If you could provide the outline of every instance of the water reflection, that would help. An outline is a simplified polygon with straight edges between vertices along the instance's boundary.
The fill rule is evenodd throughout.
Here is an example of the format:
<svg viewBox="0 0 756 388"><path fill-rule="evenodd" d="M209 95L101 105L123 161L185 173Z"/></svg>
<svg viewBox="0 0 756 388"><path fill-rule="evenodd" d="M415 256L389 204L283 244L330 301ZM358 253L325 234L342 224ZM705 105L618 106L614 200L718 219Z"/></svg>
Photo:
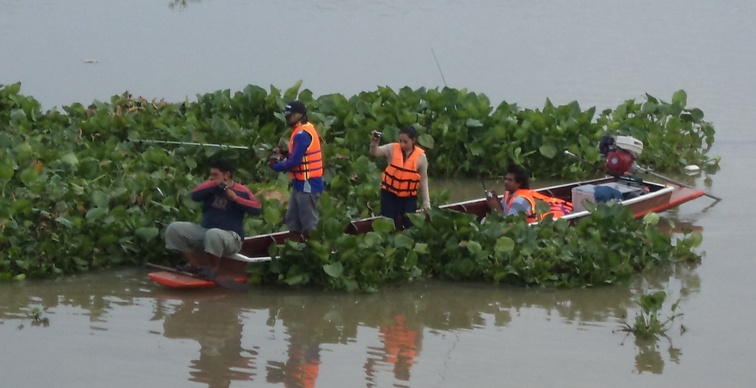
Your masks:
<svg viewBox="0 0 756 388"><path fill-rule="evenodd" d="M79 306L101 330L117 330L125 323L112 321L115 315L138 316L163 324L161 329L130 340L145 343L153 341L155 333L176 341L190 340L200 346L195 356L179 355L189 368L187 379L211 387L227 387L236 381L244 382L259 381L291 387L315 387L324 371L353 372L360 368L364 384L369 387L392 385L410 385L415 367L421 360L424 365L442 365L441 355L423 349L445 347L448 332L457 337L465 332L479 331L495 339L522 313L532 314L545 311L546 320L585 329L616 330L638 310L634 302L644 290L666 290L669 296L660 315L666 317L672 301L700 291L700 280L695 270L697 264L681 264L660 268L628 283L599 288L570 290L516 288L483 284L466 284L426 281L383 290L373 296L262 287L244 296L219 289L194 292L176 292L150 284L144 272L136 270L84 276L71 280L0 285L0 320L21 320L23 325L32 322L28 312L30 306L49 307L50 327L72 318L55 312L65 306ZM637 373L662 373L666 363L680 363L682 351L671 344L664 349L665 340L643 341L627 337L636 349L633 360ZM339 364L324 362L324 354L346 354L354 362ZM473 351L488 352L490 347ZM355 342L368 344L354 347Z"/></svg>
<svg viewBox="0 0 756 388"><path fill-rule="evenodd" d="M174 339L190 339L198 342L200 346L199 357L190 362L191 371L189 381L204 383L209 387L228 387L232 381L252 381L256 375L256 349L244 349L241 345L242 330L241 309L228 301L229 295L213 291L204 294L191 297L182 296L178 304L171 307L165 306L170 300L163 296L156 300L156 314L153 320L163 317L163 337Z"/></svg>
<svg viewBox="0 0 756 388"><path fill-rule="evenodd" d="M647 372L654 374L662 374L665 364L665 362L659 349L663 344L661 339L652 340L636 338L634 342L638 353L635 358L636 373L641 374ZM666 351L669 361L679 365L682 354L681 349L675 348L672 343L672 340L667 336L663 337L669 342Z"/></svg>

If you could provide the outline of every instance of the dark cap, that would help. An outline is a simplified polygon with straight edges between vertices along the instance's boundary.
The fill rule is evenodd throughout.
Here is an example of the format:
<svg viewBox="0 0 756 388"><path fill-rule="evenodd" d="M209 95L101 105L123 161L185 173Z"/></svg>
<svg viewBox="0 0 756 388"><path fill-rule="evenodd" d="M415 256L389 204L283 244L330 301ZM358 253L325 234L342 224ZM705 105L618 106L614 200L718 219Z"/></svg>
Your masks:
<svg viewBox="0 0 756 388"><path fill-rule="evenodd" d="M285 106L284 113L287 117L288 116L293 113L306 114L307 112L305 106L302 102L294 100Z"/></svg>

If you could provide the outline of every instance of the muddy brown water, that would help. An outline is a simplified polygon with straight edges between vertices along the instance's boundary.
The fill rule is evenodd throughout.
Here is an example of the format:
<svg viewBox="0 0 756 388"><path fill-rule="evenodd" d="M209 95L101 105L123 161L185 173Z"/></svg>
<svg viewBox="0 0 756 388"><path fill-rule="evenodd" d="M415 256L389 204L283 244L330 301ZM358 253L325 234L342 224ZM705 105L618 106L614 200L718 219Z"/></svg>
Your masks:
<svg viewBox="0 0 756 388"><path fill-rule="evenodd" d="M584 107L612 108L626 99L641 99L645 91L668 101L675 90L686 89L689 105L701 108L718 130L713 154L722 156L721 171L691 178L691 183L725 199L711 208L710 199L702 198L664 214L677 226L703 231L705 256L700 264L660 268L619 285L577 290L525 289L491 285L426 281L384 289L373 296L266 287L242 295L216 290L177 293L151 283L144 268L119 268L55 280L0 284L0 387L264 386L425 387L493 386L628 387L708 386L751 387L756 376L753 322L756 298L752 194L755 190L752 117L756 76L751 67L756 58L756 3L749 1L503 1L292 1L126 1L75 0L67 2L0 0L0 83L23 82L23 91L50 107L101 99L123 92L175 101L224 88L240 90L248 83L286 88L300 78L316 94L337 92L349 95L381 85L434 87L444 85L430 49L434 48L448 85L487 94L495 105L503 100L538 109L548 97L557 104L577 100ZM640 341L617 330L638 312L633 300L649 290L665 290L680 303L687 332L681 334L676 324L666 340ZM455 200L481 196L479 181L433 179L432 188L452 187ZM40 316L47 324L29 317L32 308L48 308Z"/></svg>

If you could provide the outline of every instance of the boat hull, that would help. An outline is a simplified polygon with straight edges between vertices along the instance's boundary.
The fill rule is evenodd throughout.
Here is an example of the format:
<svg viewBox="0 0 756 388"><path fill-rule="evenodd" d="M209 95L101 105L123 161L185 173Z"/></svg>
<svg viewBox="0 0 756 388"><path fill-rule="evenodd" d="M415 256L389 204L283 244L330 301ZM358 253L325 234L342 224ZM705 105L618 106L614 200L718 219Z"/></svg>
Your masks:
<svg viewBox="0 0 756 388"><path fill-rule="evenodd" d="M630 208L635 218L639 219L651 212L661 212L705 195L704 191L681 186L645 182L652 192L636 198L623 201L622 204ZM245 238L240 253L230 258L220 258L219 266L227 268L223 275L239 279L246 278L245 267L252 263L271 261L268 251L271 245L282 244L288 239L299 240L302 236L288 232L272 233ZM149 276L159 284L174 288L208 288L217 286L214 282L168 273L154 273ZM609 177L599 179L572 183L544 188L535 190L543 194L572 202L572 189L578 186L587 185L595 185L616 182L618 178ZM490 210L484 198L440 206L440 208L462 212L475 215L480 222ZM353 221L347 226L346 234L362 234L372 231L372 222L380 217L372 217ZM562 217L572 223L591 215L589 211L583 211ZM203 266L205 262L192 264Z"/></svg>

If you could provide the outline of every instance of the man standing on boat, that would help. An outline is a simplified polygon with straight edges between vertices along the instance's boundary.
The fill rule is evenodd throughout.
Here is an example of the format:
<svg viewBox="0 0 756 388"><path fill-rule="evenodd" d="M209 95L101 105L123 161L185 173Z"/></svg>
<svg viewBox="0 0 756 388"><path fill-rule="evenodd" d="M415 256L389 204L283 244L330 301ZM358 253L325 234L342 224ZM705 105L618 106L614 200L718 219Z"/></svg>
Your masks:
<svg viewBox="0 0 756 388"><path fill-rule="evenodd" d="M289 144L289 153L285 155L276 147L276 158L271 158L270 167L279 173L288 171L292 182L292 191L289 201L285 221L290 232L300 234L302 239L306 239L309 235L309 231L315 228L319 219L318 202L322 192L324 191L322 150L318 133L314 126L308 122L307 112L303 103L299 101L293 101L286 105L284 112L287 124L293 128Z"/></svg>
<svg viewBox="0 0 756 388"><path fill-rule="evenodd" d="M380 198L381 204L381 215L393 219L397 229L409 228L412 224L406 214L413 213L417 211L417 196L419 191L422 195L422 209L427 210L430 206L427 172L428 163L424 150L417 146L417 134L414 126L407 126L400 129L398 142L390 143L382 146L378 145L381 136L379 132L374 131L370 147L370 153L374 156L382 156L387 158L389 163L384 172L382 178Z"/></svg>
<svg viewBox="0 0 756 388"><path fill-rule="evenodd" d="M243 221L245 214L256 215L261 214L261 204L246 186L233 181L234 168L231 163L225 160L218 160L211 164L209 180L202 183L193 189L191 195L192 200L202 203L202 217L199 225L188 222L172 222L166 230L166 249L184 252L189 263L179 268L184 271L199 274L207 277L215 277L221 262L220 258L231 256L239 252L244 238Z"/></svg>
<svg viewBox="0 0 756 388"><path fill-rule="evenodd" d="M568 214L572 211L572 204L563 200L547 196L539 193L530 189L528 175L524 168L515 164L511 164L507 169L504 181L506 191L500 201L495 191L491 190L491 195L486 197L489 208L501 213L505 213L510 216L525 213L529 224L542 219L547 215L551 214L554 219L561 217ZM550 211L537 218L536 205L536 201L544 201L549 207Z"/></svg>

